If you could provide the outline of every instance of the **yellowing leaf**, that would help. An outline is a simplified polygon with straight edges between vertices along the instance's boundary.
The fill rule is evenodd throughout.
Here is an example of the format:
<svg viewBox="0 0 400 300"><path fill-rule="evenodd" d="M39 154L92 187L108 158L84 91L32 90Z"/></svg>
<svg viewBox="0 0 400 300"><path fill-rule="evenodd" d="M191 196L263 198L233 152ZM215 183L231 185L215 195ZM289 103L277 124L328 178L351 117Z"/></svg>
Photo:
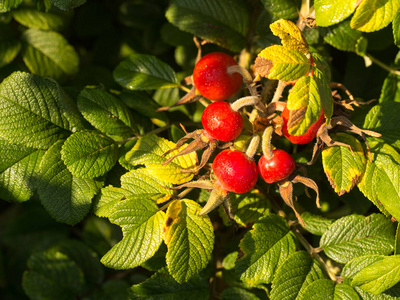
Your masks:
<svg viewBox="0 0 400 300"><path fill-rule="evenodd" d="M260 75L266 78L286 81L295 80L307 74L310 70L311 65L309 60L301 51L294 49L289 49L283 46L275 45L266 48L259 53L255 63L255 70Z"/></svg>
<svg viewBox="0 0 400 300"><path fill-rule="evenodd" d="M183 169L190 170L195 168L197 160L195 151L189 154L176 157L171 163L163 165L162 163L170 157L178 153L178 151L183 149L186 145L179 149L164 156L162 155L176 145L172 142L154 135L147 135L147 136L140 138L133 148L125 156L126 160L133 166L144 165L150 175L164 182L175 184L181 184L190 181L193 177L193 173L184 172L180 171Z"/></svg>
<svg viewBox="0 0 400 300"><path fill-rule="evenodd" d="M273 34L277 36L281 39L283 46L291 49L295 49L300 51L304 53L308 53L308 44L301 31L293 22L284 19L280 19L269 26Z"/></svg>
<svg viewBox="0 0 400 300"><path fill-rule="evenodd" d="M332 136L332 138L337 141L351 146L351 148L344 146L335 146L327 148L322 151L322 159L324 170L330 182L336 193L340 195L350 191L359 180L365 169L366 161L362 145L356 138L349 134L345 133L338 133Z"/></svg>
<svg viewBox="0 0 400 300"><path fill-rule="evenodd" d="M379 30L387 26L395 17L400 7L400 2L397 0L363 0L357 9L352 18L350 24L352 28L365 32L371 32Z"/></svg>

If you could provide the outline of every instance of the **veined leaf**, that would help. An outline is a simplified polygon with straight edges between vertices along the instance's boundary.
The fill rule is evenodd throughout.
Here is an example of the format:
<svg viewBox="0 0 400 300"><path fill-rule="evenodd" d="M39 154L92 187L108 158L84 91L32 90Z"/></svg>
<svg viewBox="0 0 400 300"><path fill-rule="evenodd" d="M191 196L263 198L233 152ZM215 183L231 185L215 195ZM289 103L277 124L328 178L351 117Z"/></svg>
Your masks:
<svg viewBox="0 0 400 300"><path fill-rule="evenodd" d="M322 236L320 241L320 245L324 250L325 254L332 259L340 263L345 263L358 256L369 254L379 254L386 255L391 253L394 248L394 237L395 231L393 223L382 214L373 214L367 217L359 215L352 215L344 217L334 222Z"/></svg>
<svg viewBox="0 0 400 300"><path fill-rule="evenodd" d="M380 294L388 289L392 287L400 281L400 255L392 255L394 256L385 257L381 260L374 263L364 268L355 274L351 283L352 286L358 286L364 290L371 293L376 295Z"/></svg>
<svg viewBox="0 0 400 300"><path fill-rule="evenodd" d="M342 195L345 193L350 191L358 182L365 169L366 163L366 157L365 159L363 148L361 144L357 139L350 135L345 133L338 133L332 136L333 139L351 146L351 149L345 146L335 146L327 148L322 151L322 160L325 173L335 191L338 195Z"/></svg>
<svg viewBox="0 0 400 300"><path fill-rule="evenodd" d="M289 134L296 136L302 135L306 133L309 127L319 119L322 110L319 92L317 83L313 77L309 76L304 76L297 80L294 86L290 91L287 103L287 107L290 111L288 124L287 125Z"/></svg>
<svg viewBox="0 0 400 300"><path fill-rule="evenodd" d="M356 52L356 46L357 42L362 35L360 31L350 28L350 20L345 21L340 23L329 28L328 33L324 37L324 41L336 48L340 50L345 51Z"/></svg>
<svg viewBox="0 0 400 300"><path fill-rule="evenodd" d="M384 141L389 144L395 148L399 151L400 149L400 132L397 125L400 121L400 103L396 102L386 102L372 107L365 118L363 128L375 131L380 133L383 135L378 139Z"/></svg>
<svg viewBox="0 0 400 300"><path fill-rule="evenodd" d="M135 166L144 164L149 174L165 182L168 182L174 184L181 184L189 181L193 178L193 174L181 172L181 169L192 169L196 167L196 153L193 152L187 155L178 156L178 157L168 164L164 165L160 164L170 157L178 153L178 151L174 151L163 157L164 153L175 146L174 143L162 138L158 137L155 135L147 135L146 137L140 138L133 148L126 154L126 160L131 164ZM184 146L178 150L182 150Z"/></svg>
<svg viewBox="0 0 400 300"><path fill-rule="evenodd" d="M61 34L51 31L44 31L32 28L25 31L22 36L23 46L22 57L29 70L34 74L53 78L57 80L63 80L78 73L79 69L79 57L75 50Z"/></svg>
<svg viewBox="0 0 400 300"><path fill-rule="evenodd" d="M61 148L64 141L59 141L47 150L42 159L40 166L40 177L37 191L42 204L52 217L61 222L73 225L81 221L90 210L92 197L99 191L103 183L92 179L81 179L72 176L61 159Z"/></svg>
<svg viewBox="0 0 400 300"><path fill-rule="evenodd" d="M279 300L283 299L287 300L296 299L303 293L307 286L311 284L314 281L324 278L324 274L320 265L316 261L311 258L310 254L305 251L299 251L290 255L277 271L272 282L272 287L270 296L271 300Z"/></svg>
<svg viewBox="0 0 400 300"><path fill-rule="evenodd" d="M259 53L255 63L255 69L261 76L273 79L288 81L297 79L307 74L310 70L311 65L309 59L300 51L293 49L287 49L285 46L275 45L266 48Z"/></svg>
<svg viewBox="0 0 400 300"><path fill-rule="evenodd" d="M400 46L400 10L399 10L393 21L392 26L393 30L394 42L399 48Z"/></svg>
<svg viewBox="0 0 400 300"><path fill-rule="evenodd" d="M272 15L272 20L286 19L287 20L294 19L298 18L298 13L300 8L299 1L295 0L261 0L261 2L264 6L267 12Z"/></svg>
<svg viewBox="0 0 400 300"><path fill-rule="evenodd" d="M101 262L107 266L116 269L127 269L136 267L143 263L154 255L162 243L163 237L163 226L165 218L165 213L159 210L156 204L150 199L143 198L141 199L126 199L115 204L113 211L108 215L111 222L122 227L123 235L123 239L115 245L102 257Z"/></svg>
<svg viewBox="0 0 400 300"><path fill-rule="evenodd" d="M76 107L70 98L55 81L30 74L21 72L15 72L5 79L0 85L0 137L13 143L35 148L40 149L46 149L56 141L67 136L70 131L75 131L83 129L83 125L81 117Z"/></svg>
<svg viewBox="0 0 400 300"><path fill-rule="evenodd" d="M387 26L393 20L397 13L400 6L400 2L396 0L363 0L360 4L356 11L351 20L351 27L358 30L365 32L371 32L379 30Z"/></svg>
<svg viewBox="0 0 400 300"><path fill-rule="evenodd" d="M317 25L324 27L332 25L338 23L346 18L352 14L356 8L358 0L314 0L315 13L315 17Z"/></svg>
<svg viewBox="0 0 400 300"><path fill-rule="evenodd" d="M16 40L10 40L6 41L1 41L0 46L0 68L12 62L19 53L21 48L21 44L20 41Z"/></svg>
<svg viewBox="0 0 400 300"><path fill-rule="evenodd" d="M271 28L272 33L280 38L284 47L291 49L295 49L300 51L304 53L308 53L308 44L303 35L300 29L293 22L283 19L279 19L281 20L276 21L270 25L270 30Z"/></svg>
<svg viewBox="0 0 400 300"><path fill-rule="evenodd" d="M24 0L5 0L0 2L0 13L4 13L13 9L14 8L18 7L23 1Z"/></svg>
<svg viewBox="0 0 400 300"><path fill-rule="evenodd" d="M36 9L30 8L21 8L14 11L13 10L12 15L16 21L25 26L29 28L35 28L45 30L50 30L59 31L64 28L68 20L69 16L66 14L54 13L53 11L45 12L40 11Z"/></svg>
<svg viewBox="0 0 400 300"><path fill-rule="evenodd" d="M34 253L28 260L28 266L29 270L24 272L22 282L22 286L26 294L32 299L54 299L67 300L76 298L82 291L85 283L84 278L84 274L77 264L66 255L53 248L43 252Z"/></svg>
<svg viewBox="0 0 400 300"><path fill-rule="evenodd" d="M289 255L295 252L295 247L294 234L290 231L286 222L279 216L271 214L261 219L255 223L253 229L246 233L239 246L245 255L236 262L235 269L241 280L245 282L253 285L261 283L270 283L276 271L283 263Z"/></svg>
<svg viewBox="0 0 400 300"><path fill-rule="evenodd" d="M116 97L111 94L99 89L84 89L79 95L77 99L78 107L83 116L97 129L109 135L125 137L130 137L135 133L133 128L134 124L133 118L128 108Z"/></svg>
<svg viewBox="0 0 400 300"><path fill-rule="evenodd" d="M236 52L240 52L246 45L245 35L247 31L249 23L249 11L238 1L234 1L222 0L218 1L208 0L173 0L166 12L166 19L183 31L189 32L205 40L209 40L218 45Z"/></svg>
<svg viewBox="0 0 400 300"><path fill-rule="evenodd" d="M395 102L400 102L400 76L398 76L394 74L388 74L388 76L386 77L382 87L380 96L379 101L379 103L390 102L394 101Z"/></svg>
<svg viewBox="0 0 400 300"><path fill-rule="evenodd" d="M207 215L199 216L198 214L202 208L199 204L191 200L185 199L173 201L169 206L166 215L164 227L164 240L168 248L166 259L169 272L178 283L185 283L196 275L207 266L210 261L214 243L214 234L211 222Z"/></svg>
<svg viewBox="0 0 400 300"><path fill-rule="evenodd" d="M320 100L325 117L328 123L333 113L333 105L332 92L330 88L331 72L328 64L322 57L322 56L317 53L312 53L312 55L315 65L313 68L313 77L317 85L318 91L319 97L320 95Z"/></svg>
<svg viewBox="0 0 400 300"><path fill-rule="evenodd" d="M63 10L69 10L79 6L87 2L85 1L87 0L50 0L55 6Z"/></svg>
<svg viewBox="0 0 400 300"><path fill-rule="evenodd" d="M208 282L203 276L196 276L184 283L179 283L169 274L167 269L163 268L156 273L150 278L139 284L132 286L129 291L131 300L156 300L160 299L167 300L183 299L200 300L209 299L209 291Z"/></svg>
<svg viewBox="0 0 400 300"><path fill-rule="evenodd" d="M3 140L0 140L0 195L2 199L9 201L23 202L30 199L35 191L38 178L39 165L44 152L44 151L13 144Z"/></svg>
<svg viewBox="0 0 400 300"><path fill-rule="evenodd" d="M334 300L340 299L353 300L361 300L357 293L352 287L348 285L343 283L341 284L335 285L333 281L326 279L320 279L315 281L308 286L303 294L297 300L319 299Z"/></svg>
<svg viewBox="0 0 400 300"><path fill-rule="evenodd" d="M162 88L171 88L179 85L174 71L171 67L154 56L145 54L132 54L118 65L114 71L113 74L115 81L123 87L133 90L148 90Z"/></svg>
<svg viewBox="0 0 400 300"><path fill-rule="evenodd" d="M256 295L245 289L240 287L230 287L226 289L221 293L221 300L239 300L237 299L246 300L260 300L260 298L256 296Z"/></svg>
<svg viewBox="0 0 400 300"><path fill-rule="evenodd" d="M72 174L74 177L81 178L93 178L101 176L105 174L114 166L118 159L118 147L112 139L104 135L89 131L81 131L73 134L67 138L62 147L61 156L67 168Z"/></svg>
<svg viewBox="0 0 400 300"><path fill-rule="evenodd" d="M301 216L305 224L305 225L304 229L311 233L315 235L323 235L328 229L328 227L335 221L332 219L325 218L323 217L318 215L314 215L308 212L305 212L301 214Z"/></svg>
<svg viewBox="0 0 400 300"><path fill-rule="evenodd" d="M371 254L367 255L363 255L356 257L353 259L347 262L343 268L341 274L346 280L349 279L348 282L351 282L355 275L363 269L375 263L380 261L386 257L385 255Z"/></svg>

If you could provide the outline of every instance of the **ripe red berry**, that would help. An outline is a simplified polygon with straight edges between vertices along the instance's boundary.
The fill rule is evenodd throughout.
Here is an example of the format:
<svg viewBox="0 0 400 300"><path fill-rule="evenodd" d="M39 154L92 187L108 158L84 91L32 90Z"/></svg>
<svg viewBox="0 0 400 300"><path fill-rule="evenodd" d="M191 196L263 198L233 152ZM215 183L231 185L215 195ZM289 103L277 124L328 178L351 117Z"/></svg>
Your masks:
<svg viewBox="0 0 400 300"><path fill-rule="evenodd" d="M242 151L226 149L218 154L214 159L212 167L214 173L217 178L216 184L225 190L241 194L250 191L255 186L258 176L256 162Z"/></svg>
<svg viewBox="0 0 400 300"><path fill-rule="evenodd" d="M219 52L210 53L202 57L195 66L193 73L193 77L194 85L201 95L210 100L215 101L226 100L233 96L240 88L242 83L242 76L238 73L228 74L226 69L230 66L237 65L237 62L232 57L227 54Z"/></svg>
<svg viewBox="0 0 400 300"><path fill-rule="evenodd" d="M230 103L223 101L220 101L211 103L207 106L202 115L201 121L207 135L207 132L211 138L226 142L231 141L235 139L239 136L242 131L243 127L243 120L241 115L239 112L232 110Z"/></svg>
<svg viewBox="0 0 400 300"><path fill-rule="evenodd" d="M321 114L318 120L310 126L306 133L300 136L296 136L289 134L287 126L288 121L290 112L286 106L282 112L281 117L282 117L284 122L282 127L282 131L285 136L291 143L296 144L306 144L312 141L321 125L323 124L324 120L324 114L321 110Z"/></svg>
<svg viewBox="0 0 400 300"><path fill-rule="evenodd" d="M294 171L295 167L295 162L293 158L289 154L283 150L279 149L272 150L272 156L269 160L264 154L260 159L258 163L258 171L261 177L268 183L272 183L280 181L284 179L290 175Z"/></svg>

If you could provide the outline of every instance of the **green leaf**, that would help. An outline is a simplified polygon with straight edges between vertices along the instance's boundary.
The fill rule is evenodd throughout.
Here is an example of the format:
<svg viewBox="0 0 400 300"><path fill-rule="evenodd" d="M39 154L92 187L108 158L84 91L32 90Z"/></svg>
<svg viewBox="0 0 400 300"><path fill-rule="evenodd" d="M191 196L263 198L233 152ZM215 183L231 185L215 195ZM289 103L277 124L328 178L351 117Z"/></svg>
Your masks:
<svg viewBox="0 0 400 300"><path fill-rule="evenodd" d="M399 203L400 199L396 192L398 177L398 172L400 161L400 154L393 148L389 145L381 142L379 140L370 138L368 140L372 157L372 161L367 161L366 170L358 185L360 191L384 213L387 215L391 214L397 218L400 218Z"/></svg>
<svg viewBox="0 0 400 300"><path fill-rule="evenodd" d="M95 132L89 131L81 131L73 134L67 138L62 147L61 156L68 170L71 172L74 177L81 178L85 178L89 179L101 176L105 174L114 166L118 159L118 146L111 138Z"/></svg>
<svg viewBox="0 0 400 300"><path fill-rule="evenodd" d="M32 299L53 299L68 300L76 298L83 289L84 287L84 274L77 264L66 255L53 248L47 251L34 253L29 259L27 263L29 270L24 272L22 282L22 286L26 294Z"/></svg>
<svg viewBox="0 0 400 300"><path fill-rule="evenodd" d="M125 138L130 137L134 134L134 120L129 110L118 98L107 92L99 89L84 89L78 96L77 101L78 107L83 116L97 129L109 135L120 136Z"/></svg>
<svg viewBox="0 0 400 300"><path fill-rule="evenodd" d="M340 299L349 300L360 300L364 298L360 298L359 294L349 285L344 283L340 284L335 286L335 291L334 300L342 300Z"/></svg>
<svg viewBox="0 0 400 300"><path fill-rule="evenodd" d="M394 101L395 102L400 102L400 76L398 76L394 74L389 74L385 79L385 80L381 89L381 93L379 99L379 103L390 102Z"/></svg>
<svg viewBox="0 0 400 300"><path fill-rule="evenodd" d="M308 212L305 212L301 214L301 216L305 224L305 225L304 229L311 233L315 235L323 235L328 229L328 227L335 221L332 219L325 218L323 217L318 215L314 215Z"/></svg>
<svg viewBox="0 0 400 300"><path fill-rule="evenodd" d="M60 151L64 141L59 141L46 151L42 159L40 166L40 175L37 192L43 205L50 215L58 221L72 225L76 224L82 220L89 211L91 206L91 200L98 191L103 183L92 179L81 179L72 176L61 159Z"/></svg>
<svg viewBox="0 0 400 300"><path fill-rule="evenodd" d="M0 24L0 68L12 62L16 57L19 53L21 48L21 44L19 40L15 39L9 32L8 33L9 29L7 26L1 26Z"/></svg>
<svg viewBox="0 0 400 300"><path fill-rule="evenodd" d="M322 160L325 173L329 181L337 194L342 195L347 192L348 192L356 185L364 171L365 170L366 162L362 145L356 138L351 135L344 133L337 133L330 136L335 140L351 146L351 149L345 146L335 146L327 148L322 151Z"/></svg>
<svg viewBox="0 0 400 300"><path fill-rule="evenodd" d="M272 15L272 20L284 19L288 20L290 19L294 19L298 18L298 14L300 6L299 5L299 1L295 0L261 0L261 2L264 6L268 13Z"/></svg>
<svg viewBox="0 0 400 300"><path fill-rule="evenodd" d="M261 283L270 283L276 271L283 263L289 255L295 252L295 247L294 235L290 230L285 220L279 216L275 215L268 215L254 224L253 229L247 232L239 245L245 255L237 261L235 268L237 273L242 281L254 285Z"/></svg>
<svg viewBox="0 0 400 300"><path fill-rule="evenodd" d="M321 114L322 107L321 106L320 96L317 83L313 77L309 76L304 76L297 80L288 97L287 106L290 112L288 124L287 125L289 134L296 136L302 135L306 133L310 126L318 120Z"/></svg>
<svg viewBox="0 0 400 300"><path fill-rule="evenodd" d="M316 299L337 300L359 300L360 298L355 290L350 286L346 284L340 284L336 285L333 281L326 279L319 279L309 285L305 291L300 297L296 299L301 300Z"/></svg>
<svg viewBox="0 0 400 300"><path fill-rule="evenodd" d="M24 0L4 0L0 2L0 13L4 13L13 9L19 6L23 1Z"/></svg>
<svg viewBox="0 0 400 300"><path fill-rule="evenodd" d="M365 32L371 32L379 30L387 26L393 20L397 13L399 8L400 8L400 4L398 0L363 0L358 7L356 11L351 20L351 27L358 30Z"/></svg>
<svg viewBox="0 0 400 300"><path fill-rule="evenodd" d="M222 0L218 1L208 0L173 0L166 12L166 19L183 31L188 32L205 40L209 40L218 45L236 52L240 52L246 45L245 35L249 25L249 13L247 7L245 7L238 1L234 1Z"/></svg>
<svg viewBox="0 0 400 300"><path fill-rule="evenodd" d="M123 280L107 280L101 287L101 289L96 290L93 294L92 299L101 300L130 300L128 292L129 286L127 282Z"/></svg>
<svg viewBox="0 0 400 300"><path fill-rule="evenodd" d="M198 276L193 277L192 279L184 283L178 283L168 272L166 268L163 268L141 284L133 285L130 289L130 299L135 300L156 300L160 299L167 300L183 299L200 300L208 299L210 296L208 282L204 277Z"/></svg>
<svg viewBox="0 0 400 300"><path fill-rule="evenodd" d="M350 21L348 20L343 22L342 22L329 28L328 33L324 37L324 41L334 47L340 50L345 51L356 52L356 46L357 42L362 35L360 31L350 28Z"/></svg>
<svg viewBox="0 0 400 300"><path fill-rule="evenodd" d="M179 85L174 71L171 67L154 56L145 54L132 54L118 65L114 71L113 74L115 81L123 87L133 90L148 90L162 88L171 88Z"/></svg>
<svg viewBox="0 0 400 300"><path fill-rule="evenodd" d="M3 200L21 202L28 200L32 197L36 187L38 176L39 165L44 152L44 151L13 144L3 140L0 140L0 195Z"/></svg>
<svg viewBox="0 0 400 300"><path fill-rule="evenodd" d="M59 31L63 29L68 21L68 15L55 12L56 11L43 12L36 9L30 8L20 8L20 9L13 11L12 15L16 21L25 26L29 28L33 28L45 30L50 30Z"/></svg>
<svg viewBox="0 0 400 300"><path fill-rule="evenodd" d="M72 9L79 6L84 5L82 4L86 3L86 0L50 0L55 6L63 10L67 10Z"/></svg>
<svg viewBox="0 0 400 300"><path fill-rule="evenodd" d="M394 248L394 228L393 223L382 214L373 214L367 217L359 215L352 215L341 218L334 222L322 236L320 241L320 245L324 250L325 254L336 262L345 263L358 256L369 254L381 254L386 255L391 253Z"/></svg>
<svg viewBox="0 0 400 300"><path fill-rule="evenodd" d="M311 258L310 254L305 251L299 251L290 255L277 271L272 282L272 287L270 296L272 300L284 299L286 300L295 299L304 292L305 288L313 282L313 281L324 278L324 274L319 264Z"/></svg>
<svg viewBox="0 0 400 300"><path fill-rule="evenodd" d="M225 289L221 294L221 299L224 300L260 300L260 298L256 296L256 295L245 289L238 287L232 287Z"/></svg>
<svg viewBox="0 0 400 300"><path fill-rule="evenodd" d="M197 215L203 207L191 200L186 199L172 201L167 210L164 228L164 241L168 247L168 251L166 257L167 265L169 272L178 283L185 283L196 275L207 266L211 259L214 243L214 231L210 220L207 215L201 216Z"/></svg>
<svg viewBox="0 0 400 300"><path fill-rule="evenodd" d="M133 148L126 154L126 160L134 166L145 165L146 168L150 175L163 181L175 184L181 184L190 181L193 177L193 173L182 172L181 169L187 169L189 170L195 168L196 162L196 154L195 152L177 157L173 161L166 165L162 165L162 162L178 153L178 151L173 151L167 155L163 156L164 153L175 146L174 143L152 134L144 137L140 138ZM182 150L183 148L178 149Z"/></svg>
<svg viewBox="0 0 400 300"><path fill-rule="evenodd" d="M315 65L312 72L313 73L313 77L316 82L319 96L320 96L320 100L325 117L328 123L333 113L333 105L332 92L330 88L331 72L328 63L324 60L322 56L317 53L312 53L312 55Z"/></svg>
<svg viewBox="0 0 400 300"><path fill-rule="evenodd" d="M400 103L396 102L385 102L375 106L370 110L365 118L363 128L375 131L381 133L382 135L379 139L384 141L392 146L398 150L400 150L400 132L397 125L400 123Z"/></svg>
<svg viewBox="0 0 400 300"><path fill-rule="evenodd" d="M32 28L27 30L22 34L21 39L23 42L23 46L22 57L29 70L34 74L42 76L51 77L57 80L64 80L67 78L77 74L79 70L79 56L75 50L61 34L51 31L44 31Z"/></svg>
<svg viewBox="0 0 400 300"><path fill-rule="evenodd" d="M156 204L150 199L143 198L132 200L128 199L115 204L113 211L108 215L111 222L122 227L123 235L123 239L114 246L102 257L101 262L108 267L116 269L127 269L136 267L143 263L154 255L162 243L163 237L163 228L165 217L165 213L159 210Z"/></svg>
<svg viewBox="0 0 400 300"><path fill-rule="evenodd" d="M78 111L72 100L55 81L30 74L21 72L15 72L5 79L0 85L0 137L13 143L40 149L46 149L55 142L60 139L65 137L69 132L83 129L83 125L82 120Z"/></svg>
<svg viewBox="0 0 400 300"><path fill-rule="evenodd" d="M314 3L315 12L315 16L316 22L318 26L326 27L338 23L346 18L351 15L354 11L356 7L358 0L315 0Z"/></svg>
<svg viewBox="0 0 400 300"><path fill-rule="evenodd" d="M353 279L351 282L351 286L358 286L364 290L371 293L376 295L380 294L393 286L400 281L400 255L395 255L393 256L385 257L381 260L374 263L364 268L354 275Z"/></svg>
<svg viewBox="0 0 400 300"><path fill-rule="evenodd" d="M393 30L394 44L400 47L400 10L399 10L393 21L392 26Z"/></svg>
<svg viewBox="0 0 400 300"><path fill-rule="evenodd" d="M310 70L310 60L301 52L294 49L289 49L283 46L275 45L266 48L259 53L255 63L255 69L259 75L272 79L288 81L297 79L307 74Z"/></svg>

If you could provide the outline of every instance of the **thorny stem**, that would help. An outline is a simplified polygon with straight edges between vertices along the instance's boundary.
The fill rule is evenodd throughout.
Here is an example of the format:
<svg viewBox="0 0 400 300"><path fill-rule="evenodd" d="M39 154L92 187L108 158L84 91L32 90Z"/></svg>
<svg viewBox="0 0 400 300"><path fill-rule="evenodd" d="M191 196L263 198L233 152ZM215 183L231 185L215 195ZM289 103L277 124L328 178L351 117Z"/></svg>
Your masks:
<svg viewBox="0 0 400 300"><path fill-rule="evenodd" d="M279 81L278 85L276 89L273 97L271 101L271 103L278 102L282 96L282 94L286 86L286 83L283 81Z"/></svg>
<svg viewBox="0 0 400 300"><path fill-rule="evenodd" d="M251 140L249 145L246 151L246 155L252 158L254 157L254 156L257 151L260 141L260 137L258 135L254 135Z"/></svg>
<svg viewBox="0 0 400 300"><path fill-rule="evenodd" d="M369 54L367 54L363 57L369 59L374 63L390 73L400 76L400 70L397 70L387 65L381 61Z"/></svg>
<svg viewBox="0 0 400 300"><path fill-rule="evenodd" d="M271 143L272 135L274 130L273 126L268 126L264 131L262 138L262 147L263 155L268 159L269 159L273 156L271 148Z"/></svg>

